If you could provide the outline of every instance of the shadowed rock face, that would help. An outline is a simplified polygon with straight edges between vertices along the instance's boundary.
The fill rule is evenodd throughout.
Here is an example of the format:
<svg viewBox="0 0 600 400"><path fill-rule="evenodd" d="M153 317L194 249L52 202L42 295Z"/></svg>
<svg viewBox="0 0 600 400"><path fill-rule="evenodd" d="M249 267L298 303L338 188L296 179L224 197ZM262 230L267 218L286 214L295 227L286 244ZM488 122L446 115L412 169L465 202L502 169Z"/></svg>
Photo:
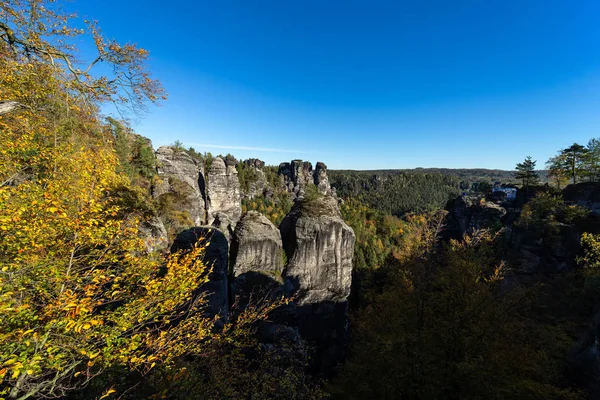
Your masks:
<svg viewBox="0 0 600 400"><path fill-rule="evenodd" d="M255 211L250 211L244 214L236 226L232 241L231 248L232 269L231 272L234 277L250 271L259 271L271 274L281 274L283 268L282 243L279 231L266 217Z"/></svg>
<svg viewBox="0 0 600 400"><path fill-rule="evenodd" d="M595 216L600 216L600 184L593 182L585 182L583 183L573 184L569 185L563 190L562 195L564 200L569 203L574 204L587 209Z"/></svg>
<svg viewBox="0 0 600 400"><path fill-rule="evenodd" d="M208 292L208 304L207 313L210 315L219 315L224 318L228 315L229 306L228 283L227 279L228 259L228 243L224 234L215 228L209 227L194 227L178 234L171 248L171 252L176 252L180 250L191 250L196 243L203 244L208 244L202 260L206 265L213 268L209 276L209 281L202 285L198 290Z"/></svg>
<svg viewBox="0 0 600 400"><path fill-rule="evenodd" d="M217 212L227 215L233 228L241 216L241 193L237 170L234 165L226 165L222 158L216 157L213 161L208 173L207 198L207 213L208 223L212 224L216 217Z"/></svg>
<svg viewBox="0 0 600 400"><path fill-rule="evenodd" d="M587 389L591 399L596 399L600 397L600 313L597 313L588 330L576 345L571 350L567 358L568 371L572 381Z"/></svg>
<svg viewBox="0 0 600 400"><path fill-rule="evenodd" d="M502 207L492 202L481 201L478 199L465 196L461 196L448 202L446 209L449 211L447 231L456 237L461 237L466 233L470 234L477 230L498 227L502 224L501 220L506 214L506 210Z"/></svg>
<svg viewBox="0 0 600 400"><path fill-rule="evenodd" d="M186 204L186 210L190 215L195 224L200 225L205 222L205 207L204 196L201 189L204 187L204 179L202 166L198 164L186 153L168 146L162 146L156 152L156 156L159 165L157 169L158 174L162 181L154 187L153 195L156 199L167 193L174 193L183 198Z"/></svg>
<svg viewBox="0 0 600 400"><path fill-rule="evenodd" d="M294 294L298 306L297 310L298 326L302 336L314 345L316 353L313 358L314 362L312 368L317 372L328 374L343 354L346 341L346 325L347 299L350 293L355 236L354 231L342 220L335 197L325 196L319 199L298 201L282 222L280 228L283 244L288 260L284 273L286 285Z"/></svg>

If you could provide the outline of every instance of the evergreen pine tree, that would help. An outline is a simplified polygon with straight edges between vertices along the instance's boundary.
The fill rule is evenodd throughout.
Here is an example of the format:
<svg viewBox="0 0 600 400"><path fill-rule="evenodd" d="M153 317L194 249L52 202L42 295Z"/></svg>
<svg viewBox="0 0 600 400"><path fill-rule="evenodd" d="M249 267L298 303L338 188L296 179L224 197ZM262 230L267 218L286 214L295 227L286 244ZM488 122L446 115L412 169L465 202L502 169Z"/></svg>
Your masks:
<svg viewBox="0 0 600 400"><path fill-rule="evenodd" d="M538 183L539 177L535 171L536 161L532 160L531 156L527 156L523 162L516 165L516 178L522 180L523 187L527 187L534 184Z"/></svg>

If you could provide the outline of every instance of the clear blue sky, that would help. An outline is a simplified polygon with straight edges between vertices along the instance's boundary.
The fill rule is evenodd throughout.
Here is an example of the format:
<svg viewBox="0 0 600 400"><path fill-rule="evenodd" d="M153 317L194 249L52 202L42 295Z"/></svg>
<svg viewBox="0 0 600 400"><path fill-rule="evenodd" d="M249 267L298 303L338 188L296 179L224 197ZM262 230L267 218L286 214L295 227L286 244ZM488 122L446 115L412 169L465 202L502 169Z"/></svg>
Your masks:
<svg viewBox="0 0 600 400"><path fill-rule="evenodd" d="M80 11L80 16L97 19L105 34L120 41L133 41L150 51L153 74L164 83L170 99L135 126L138 132L152 139L155 147L178 140L200 151L235 154L238 158L259 157L271 165L294 158L325 162L331 168L372 169L426 167L474 167L511 169L528 154L538 161L538 168L561 148L600 136L600 0L504 0L318 1L256 0L252 1L138 0L76 0L67 7Z"/></svg>

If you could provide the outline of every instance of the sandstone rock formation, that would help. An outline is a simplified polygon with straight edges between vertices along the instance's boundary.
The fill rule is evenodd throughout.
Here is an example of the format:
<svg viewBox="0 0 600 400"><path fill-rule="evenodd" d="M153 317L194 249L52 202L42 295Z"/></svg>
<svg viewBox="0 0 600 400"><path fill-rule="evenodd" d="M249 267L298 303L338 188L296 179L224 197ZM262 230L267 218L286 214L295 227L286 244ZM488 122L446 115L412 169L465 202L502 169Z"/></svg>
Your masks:
<svg viewBox="0 0 600 400"><path fill-rule="evenodd" d="M298 306L298 326L303 337L317 346L317 355L313 358L318 365L313 365L314 370L326 373L331 370L343 353L346 339L346 323L347 299L350 293L355 236L353 230L342 220L336 199L330 196L324 196L316 199L298 201L280 225L284 249L289 260L284 272L287 287L294 293Z"/></svg>
<svg viewBox="0 0 600 400"><path fill-rule="evenodd" d="M208 224L213 224L218 212L227 215L233 228L241 216L241 194L237 171L234 164L226 165L225 161L220 157L216 157L212 162L207 178L207 220Z"/></svg>
<svg viewBox="0 0 600 400"><path fill-rule="evenodd" d="M198 289L208 293L208 313L226 318L229 314L238 312L251 302L254 294L259 292L258 298L279 298L283 296L294 296L294 302L278 309L268 323L259 324L260 343L275 343L281 335L293 338L298 345L300 336L309 341L315 350L312 358L314 372L329 373L343 354L346 337L347 299L350 293L355 236L353 230L342 220L337 201L330 187L325 164L319 162L313 171L311 163L298 160L280 165L281 179L286 188L297 200L293 208L284 219L279 229L260 213L251 211L241 216L241 199L264 195L279 188L269 188L263 170L264 162L254 159L246 160L243 168L248 168L242 187L234 159L215 157L204 175L200 163L186 153L169 147L161 147L156 153L160 165L158 170L163 182L154 188L154 197L176 194L186 200L177 206L191 214L195 223L213 225L190 228L178 234L171 250L189 249L197 242L209 243L203 261L214 266L209 281ZM307 185L314 185L322 197L304 196ZM232 262L228 264L229 254Z"/></svg>
<svg viewBox="0 0 600 400"><path fill-rule="evenodd" d="M297 160L293 160L289 163L285 162L280 164L278 173L281 177L283 185L292 193L297 197L301 197L307 185L312 184L316 185L318 189L322 194L329 195L333 194L326 172L327 168L325 164L321 162L317 162L316 168L314 171L311 163L307 161Z"/></svg>
<svg viewBox="0 0 600 400"><path fill-rule="evenodd" d="M175 252L181 250L191 250L195 244L208 244L202 261L208 266L212 267L209 277L210 280L198 289L208 293L208 304L207 313L210 315L219 315L223 318L227 317L229 310L229 292L227 275L228 267L228 243L224 234L220 231L212 227L194 227L178 234L171 248L171 252Z"/></svg>
<svg viewBox="0 0 600 400"><path fill-rule="evenodd" d="M200 165L185 152L168 146L161 146L156 152L158 164L157 171L161 181L153 190L153 196L157 198L168 193L174 193L184 201L185 209L189 214L195 225L202 225L205 221L205 204L203 191L200 189L204 187L204 178L202 166Z"/></svg>
<svg viewBox="0 0 600 400"><path fill-rule="evenodd" d="M301 193L308 184L313 182L312 173L313 175L312 164L309 162L305 162L301 160L292 160L291 163L281 163L279 167L278 173L281 177L283 184L289 192L294 194L296 197Z"/></svg>
<svg viewBox="0 0 600 400"><path fill-rule="evenodd" d="M313 175L313 180L319 191L321 193L325 195L329 195L333 194L327 174L327 166L322 162L317 162Z"/></svg>
<svg viewBox="0 0 600 400"><path fill-rule="evenodd" d="M236 227L231 244L231 253L232 265L231 274L236 277L249 271L263 272L269 275L281 275L284 261L281 237L278 229L263 215L255 211L250 211L243 215Z"/></svg>
<svg viewBox="0 0 600 400"><path fill-rule="evenodd" d="M265 174L263 170L265 163L258 159L248 159L243 161L245 167L251 171L251 178L248 182L248 187L243 188L243 194L244 198L252 199L263 194L268 187L268 185Z"/></svg>

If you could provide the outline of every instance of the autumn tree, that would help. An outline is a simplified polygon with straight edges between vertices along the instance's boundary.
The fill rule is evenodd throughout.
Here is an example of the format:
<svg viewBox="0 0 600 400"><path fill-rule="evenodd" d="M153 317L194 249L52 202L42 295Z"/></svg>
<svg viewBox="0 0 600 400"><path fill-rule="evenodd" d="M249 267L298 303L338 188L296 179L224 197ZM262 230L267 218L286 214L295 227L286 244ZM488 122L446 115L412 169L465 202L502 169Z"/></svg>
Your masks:
<svg viewBox="0 0 600 400"><path fill-rule="evenodd" d="M67 103L74 97L81 100L81 104L91 109L100 102L112 102L117 106L137 112L145 111L147 101L154 102L166 96L158 81L152 79L145 66L148 52L132 43L122 44L106 38L95 21L84 21L85 28L77 28L74 23L76 15L63 12L56 0L11 0L2 2L0 6L0 36L2 56L12 62L11 70L25 64L31 69L41 66L50 67L61 82L63 99ZM3 93L1 112L4 113L20 107L33 107L32 99ZM97 52L94 58L83 62L75 45L78 37L92 40ZM103 64L102 73L95 73Z"/></svg>
<svg viewBox="0 0 600 400"><path fill-rule="evenodd" d="M207 278L208 267L201 262L204 246L200 245L187 255L173 254L165 260L148 252L138 227L152 214L152 207L123 169L129 161L140 175L149 173L148 149L140 150L138 159L120 160L115 150L115 130L123 126L102 124L98 109L102 103L111 102L138 112L144 109L144 101L154 102L163 96L162 87L151 78L143 65L148 53L132 44L121 45L105 38L95 23L89 21L85 30L73 27L74 16L62 13L57 2L50 0L11 0L0 3L0 197L0 397L17 399L62 397L71 390L80 388L107 370L115 368L144 375L157 368L176 368L176 358L202 353L213 336L213 320L204 313L204 296L196 290ZM76 38L87 32L96 45L97 57L85 65L73 44ZM111 75L93 75L99 64L106 64ZM114 391L107 381L106 394Z"/></svg>

